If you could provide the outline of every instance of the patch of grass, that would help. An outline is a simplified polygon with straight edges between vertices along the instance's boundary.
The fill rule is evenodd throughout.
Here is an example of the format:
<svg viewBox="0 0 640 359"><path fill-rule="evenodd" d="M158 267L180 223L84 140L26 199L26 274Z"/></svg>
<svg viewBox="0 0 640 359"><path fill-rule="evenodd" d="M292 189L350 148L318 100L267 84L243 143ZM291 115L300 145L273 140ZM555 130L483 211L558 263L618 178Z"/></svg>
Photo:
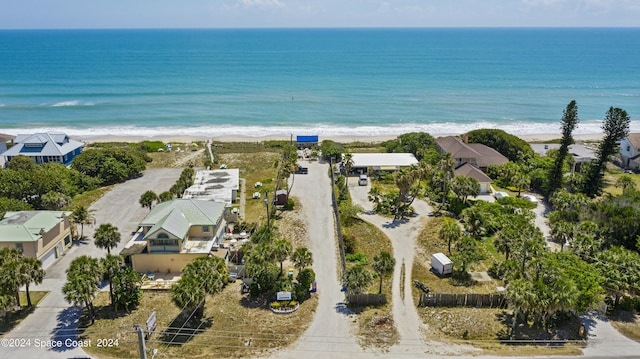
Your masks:
<svg viewBox="0 0 640 359"><path fill-rule="evenodd" d="M520 325L516 328L514 339L519 340L568 340L568 343L542 343L534 345L522 343L506 343L511 325L511 311L502 309L480 308L418 308L418 313L428 328L428 337L432 340L447 342L453 344L468 344L483 350L482 355L521 355L528 356L551 355L579 355L584 343L572 341L578 339L580 324L579 320L575 317L560 323L548 333L544 330L526 325Z"/></svg>
<svg viewBox="0 0 640 359"><path fill-rule="evenodd" d="M99 317L94 324L87 327L79 336L85 340L91 340L94 344L98 338L111 338L119 340L117 347L109 348L86 348L89 354L117 358L138 356L137 338L132 324L139 324L143 326L151 312L157 311L157 330L147 342L147 349L154 348L165 357L220 357L229 358L261 356L285 347L294 342L306 329L311 321L317 305L317 297L313 296L300 305L300 309L289 315L280 315L272 313L267 306L267 301L262 298L254 300L240 294L240 281L227 286L222 293L207 298L201 320L207 324L200 327L202 331L194 335L182 345L166 345L168 326L179 314L180 310L171 301L170 291L146 291L138 308L131 311L114 313L109 306L108 293L100 293L95 302ZM79 326L86 326L86 321Z"/></svg>
<svg viewBox="0 0 640 359"><path fill-rule="evenodd" d="M91 204L92 204L99 199L106 193L112 189L116 185L111 185L109 186L101 187L94 190L88 191L77 195L73 198L71 203L68 207L69 211L79 205L86 207L84 208L89 208Z"/></svg>
<svg viewBox="0 0 640 359"><path fill-rule="evenodd" d="M382 293L387 296L387 304L379 306L357 307L351 307L358 315L358 340L360 345L364 347L376 347L384 350L398 341L398 333L392 318L392 281L393 273L383 277ZM393 254L393 249L389 238L375 226L357 218L353 224L342 228L345 236L355 238L354 253L361 253L369 260L369 264L365 265L367 269L373 271L372 265L374 256L378 255L382 250ZM380 278L376 276L374 281L367 291L369 293L379 293ZM353 264L347 263L348 266Z"/></svg>
<svg viewBox="0 0 640 359"><path fill-rule="evenodd" d="M629 338L637 341L640 340L640 315L636 312L629 311L617 310L609 318L611 323L620 333Z"/></svg>
<svg viewBox="0 0 640 359"><path fill-rule="evenodd" d="M27 307L27 301L25 292L20 292L19 294L20 298L21 310L8 312L6 315L0 316L0 336L11 331L17 325L34 311L37 305L49 292L47 291L30 291L30 294L32 303L32 307Z"/></svg>
<svg viewBox="0 0 640 359"><path fill-rule="evenodd" d="M494 280L485 282L467 281L468 286L462 285L453 277L448 277L442 278L430 271L431 267L431 255L440 252L444 253L448 255L447 243L440 240L439 233L441 227L444 220L444 217L430 217L424 221L422 230L417 238L416 249L416 253L413 264L412 275L413 280L418 280L426 284L432 292L439 293L496 293L496 287L503 285L502 281ZM483 271L487 269L492 265L494 249L490 239L483 239L480 244L486 259L477 264L473 267L475 271ZM419 295L423 292L414 286L413 293L415 302L419 303ZM452 253L456 247L452 244Z"/></svg>

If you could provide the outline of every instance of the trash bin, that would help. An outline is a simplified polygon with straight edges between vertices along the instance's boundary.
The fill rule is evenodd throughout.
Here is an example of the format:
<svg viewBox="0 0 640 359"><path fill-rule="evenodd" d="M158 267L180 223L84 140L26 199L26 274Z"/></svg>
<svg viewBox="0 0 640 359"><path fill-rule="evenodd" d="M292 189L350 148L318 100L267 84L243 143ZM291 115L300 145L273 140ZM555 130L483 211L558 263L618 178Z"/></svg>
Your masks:
<svg viewBox="0 0 640 359"><path fill-rule="evenodd" d="M311 292L315 293L317 290L317 282L314 280L312 283L311 288Z"/></svg>

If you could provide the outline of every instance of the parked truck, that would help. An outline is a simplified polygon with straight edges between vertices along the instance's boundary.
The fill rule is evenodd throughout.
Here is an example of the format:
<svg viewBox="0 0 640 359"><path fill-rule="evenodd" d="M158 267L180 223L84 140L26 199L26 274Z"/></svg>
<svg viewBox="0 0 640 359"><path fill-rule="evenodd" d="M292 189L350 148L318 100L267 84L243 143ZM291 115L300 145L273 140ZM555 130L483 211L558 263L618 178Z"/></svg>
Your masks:
<svg viewBox="0 0 640 359"><path fill-rule="evenodd" d="M451 260L447 256L442 253L434 253L431 258L431 265L434 272L440 276L444 276L452 274L453 268L453 264Z"/></svg>

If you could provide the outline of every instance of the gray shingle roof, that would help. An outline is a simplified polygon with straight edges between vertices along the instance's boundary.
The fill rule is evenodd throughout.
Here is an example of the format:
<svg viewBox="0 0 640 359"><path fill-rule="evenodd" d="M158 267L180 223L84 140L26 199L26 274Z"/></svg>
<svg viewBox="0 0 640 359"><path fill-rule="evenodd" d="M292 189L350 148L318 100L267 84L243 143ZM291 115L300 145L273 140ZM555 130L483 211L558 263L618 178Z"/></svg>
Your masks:
<svg viewBox="0 0 640 359"><path fill-rule="evenodd" d="M140 226L152 226L148 233L153 233L162 229L180 238L184 238L190 227L196 225L200 226L205 225L215 226L223 215L225 207L223 203L210 201L187 199L175 199L170 201L162 202L156 205L146 217L140 222Z"/></svg>

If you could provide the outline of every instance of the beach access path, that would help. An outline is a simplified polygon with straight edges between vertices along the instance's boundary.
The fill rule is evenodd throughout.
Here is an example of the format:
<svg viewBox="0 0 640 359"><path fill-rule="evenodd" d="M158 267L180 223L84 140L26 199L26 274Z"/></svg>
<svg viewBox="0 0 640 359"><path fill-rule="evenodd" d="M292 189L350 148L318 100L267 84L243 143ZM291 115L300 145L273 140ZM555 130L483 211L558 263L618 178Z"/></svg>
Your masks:
<svg viewBox="0 0 640 359"><path fill-rule="evenodd" d="M61 289L66 280L66 270L72 260L82 255L94 257L104 257L106 250L97 248L93 242L94 230L101 224L110 223L118 227L121 237L118 247L112 249L112 253L119 253L129 239L132 231L136 230L139 223L149 210L140 206L138 200L144 191L151 190L160 193L169 189L180 176L181 168L145 170L142 176L117 185L92 205L89 210L94 210L96 226L85 226L84 233L87 241L75 242L70 250L55 263L48 268L42 284L30 287L30 291L51 291L38 305L34 311L2 339L23 339L23 343L31 343L22 347L1 345L0 350L0 358L35 358L44 359L53 358L88 357L77 341L78 319L82 309L71 306L65 300ZM94 341L91 346L97 346Z"/></svg>
<svg viewBox="0 0 640 359"><path fill-rule="evenodd" d="M357 343L353 333L351 314L345 304L345 296L341 289L334 216L333 215L330 178L328 177L329 165L323 162L313 161L302 161L303 165L308 167L308 174L304 175L300 174L295 175L295 181L290 194L299 199L302 215L305 219L307 227L309 249L313 254L313 268L316 274L318 303L315 315L311 324L298 341L288 348L275 353L270 357L277 358L304 358L351 357L358 354L365 356L365 353Z"/></svg>

